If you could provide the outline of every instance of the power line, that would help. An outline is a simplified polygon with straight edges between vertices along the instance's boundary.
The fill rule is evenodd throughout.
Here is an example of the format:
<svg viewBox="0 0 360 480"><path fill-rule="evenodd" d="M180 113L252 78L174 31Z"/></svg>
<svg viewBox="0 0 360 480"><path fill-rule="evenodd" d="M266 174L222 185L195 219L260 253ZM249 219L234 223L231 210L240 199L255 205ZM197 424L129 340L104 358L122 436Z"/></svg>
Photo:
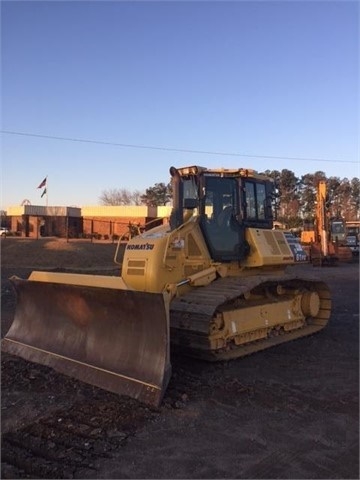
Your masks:
<svg viewBox="0 0 360 480"><path fill-rule="evenodd" d="M126 148L131 148L155 150L168 151L186 153L212 155L224 156L243 157L253 158L276 159L307 161L319 162L338 163L349 163L358 164L358 161L345 160L341 160L318 158L290 157L284 156L257 155L236 153L232 152L224 152L208 151L166 147L160 146L154 146L130 144L102 141L98 140L84 139L38 134L23 132L0 130L0 133L11 135L25 136L55 140L76 142L115 146Z"/></svg>

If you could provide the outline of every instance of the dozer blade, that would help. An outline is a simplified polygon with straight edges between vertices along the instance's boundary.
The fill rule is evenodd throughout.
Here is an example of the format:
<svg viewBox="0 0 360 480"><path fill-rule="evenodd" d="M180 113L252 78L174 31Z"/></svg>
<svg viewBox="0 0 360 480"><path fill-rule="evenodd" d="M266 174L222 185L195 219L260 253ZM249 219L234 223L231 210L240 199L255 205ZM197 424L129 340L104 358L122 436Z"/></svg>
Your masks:
<svg viewBox="0 0 360 480"><path fill-rule="evenodd" d="M51 367L60 372L106 390L131 397L156 407L160 404L171 374L169 351L169 309L168 302L164 295L113 288L102 288L94 286L27 280L14 277L11 280L17 293L17 304L14 321L8 333L2 341L2 350L30 361Z"/></svg>

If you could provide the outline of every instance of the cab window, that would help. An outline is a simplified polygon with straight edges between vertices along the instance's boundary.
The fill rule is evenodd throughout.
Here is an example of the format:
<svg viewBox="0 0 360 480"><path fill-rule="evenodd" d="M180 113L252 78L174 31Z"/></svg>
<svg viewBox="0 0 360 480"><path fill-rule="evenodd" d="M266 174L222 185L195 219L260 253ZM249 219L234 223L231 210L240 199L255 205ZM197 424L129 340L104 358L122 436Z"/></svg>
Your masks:
<svg viewBox="0 0 360 480"><path fill-rule="evenodd" d="M266 191L265 184L256 182L246 181L245 184L245 198L246 214L246 218L250 220L266 220L265 211Z"/></svg>

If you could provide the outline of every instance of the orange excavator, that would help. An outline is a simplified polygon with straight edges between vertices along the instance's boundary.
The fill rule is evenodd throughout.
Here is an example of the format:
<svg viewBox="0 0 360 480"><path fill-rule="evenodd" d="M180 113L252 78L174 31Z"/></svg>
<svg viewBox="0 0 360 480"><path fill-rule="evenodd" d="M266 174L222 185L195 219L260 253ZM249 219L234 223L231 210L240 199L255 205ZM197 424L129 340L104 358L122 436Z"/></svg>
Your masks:
<svg viewBox="0 0 360 480"><path fill-rule="evenodd" d="M313 228L305 229L301 232L301 243L307 253L311 263L314 265L335 265L338 261L347 262L352 261L352 254L351 250L346 244L346 233L345 222L340 218L331 218L327 207L328 201L328 197L326 185L326 181L322 180L318 183L315 219Z"/></svg>

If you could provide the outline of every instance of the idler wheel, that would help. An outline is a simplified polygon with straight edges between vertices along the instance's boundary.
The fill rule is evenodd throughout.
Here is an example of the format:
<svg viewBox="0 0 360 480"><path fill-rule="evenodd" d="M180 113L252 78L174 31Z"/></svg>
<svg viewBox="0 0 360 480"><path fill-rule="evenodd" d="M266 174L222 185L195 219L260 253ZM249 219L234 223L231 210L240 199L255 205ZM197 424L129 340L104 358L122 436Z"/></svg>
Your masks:
<svg viewBox="0 0 360 480"><path fill-rule="evenodd" d="M303 312L303 314L307 317L315 317L318 315L320 308L320 300L319 296L317 292L307 292L303 294L301 301L301 308Z"/></svg>

